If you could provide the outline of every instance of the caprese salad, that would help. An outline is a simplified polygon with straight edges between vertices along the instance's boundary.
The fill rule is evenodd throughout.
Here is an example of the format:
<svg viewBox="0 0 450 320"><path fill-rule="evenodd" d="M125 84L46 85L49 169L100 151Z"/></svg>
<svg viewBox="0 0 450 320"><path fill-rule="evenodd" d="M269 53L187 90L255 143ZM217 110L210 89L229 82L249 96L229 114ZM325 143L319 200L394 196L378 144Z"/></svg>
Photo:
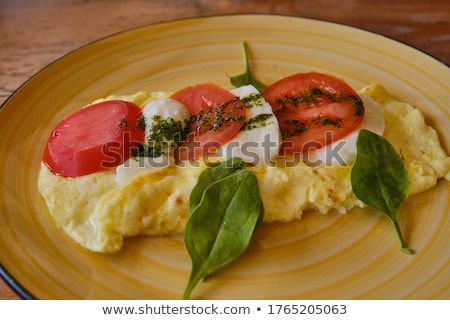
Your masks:
<svg viewBox="0 0 450 320"><path fill-rule="evenodd" d="M143 109L130 102L115 100L101 102L81 109L60 122L52 131L45 149L43 160L54 174L66 177L76 177L118 167L133 157L173 157L176 163L200 159L203 155L218 154L227 158L233 156L245 157L245 148L249 156L248 162L272 160L277 157L314 152L349 135L360 127L364 118L365 108L362 98L344 81L328 74L310 72L296 74L280 80L260 91L248 84L231 92L214 84L206 83L185 88L172 94L170 98L150 101Z"/></svg>

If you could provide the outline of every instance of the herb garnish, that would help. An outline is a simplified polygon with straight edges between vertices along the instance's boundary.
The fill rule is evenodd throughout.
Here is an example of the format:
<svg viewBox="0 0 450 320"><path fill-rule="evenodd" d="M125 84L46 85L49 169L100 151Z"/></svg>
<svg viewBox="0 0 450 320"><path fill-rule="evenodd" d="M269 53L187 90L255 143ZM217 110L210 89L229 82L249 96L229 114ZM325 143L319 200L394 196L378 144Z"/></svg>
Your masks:
<svg viewBox="0 0 450 320"><path fill-rule="evenodd" d="M230 82L233 86L237 88L246 85L253 85L256 89L261 90L262 90L268 86L259 81L254 78L253 77L250 70L248 55L246 43L243 41L242 43L241 41L243 55L244 57L245 72L242 74L230 77Z"/></svg>
<svg viewBox="0 0 450 320"><path fill-rule="evenodd" d="M247 109L249 109L255 107L259 107L263 106L263 98L262 94L258 93L252 93L240 99L245 104Z"/></svg>
<svg viewBox="0 0 450 320"><path fill-rule="evenodd" d="M130 127L130 126L127 121L126 118L127 117L124 117L120 119L118 126L118 132L122 132L123 130L123 128Z"/></svg>
<svg viewBox="0 0 450 320"><path fill-rule="evenodd" d="M353 110L354 116L361 116L364 109L363 104L360 98L352 94L344 93L336 94L327 92L319 88L310 88L310 89L300 92L293 96L286 96L277 100L277 104L282 108L285 108L287 105L296 107L301 104L315 104L320 102L324 99L327 99L331 102L344 102L351 101Z"/></svg>
<svg viewBox="0 0 450 320"><path fill-rule="evenodd" d="M138 128L144 131L146 130L146 125L145 116L143 115L141 115L138 120L137 127Z"/></svg>
<svg viewBox="0 0 450 320"><path fill-rule="evenodd" d="M252 130L257 128L261 128L268 125L272 123L273 122L268 122L266 121L270 119L275 116L274 115L269 113L270 114L264 114L264 113L256 116L252 118L245 122L244 123L240 130L241 131Z"/></svg>
<svg viewBox="0 0 450 320"><path fill-rule="evenodd" d="M242 105L238 102L240 101L238 97L234 97L234 98L221 104L215 104L212 108L206 109L201 110L196 114L191 117L191 124L196 122L197 128L195 129L198 133L202 133L208 131L216 131L220 130L225 126L229 126L231 123L243 120L246 117L242 116L230 116L237 110L242 110Z"/></svg>
<svg viewBox="0 0 450 320"><path fill-rule="evenodd" d="M243 160L239 158L233 158L214 166L210 167L204 170L199 177L196 185L191 192L190 201L190 208L191 214L186 225L184 240L186 248L191 258L192 266L190 277L182 298L188 299L196 285L207 276L239 257L246 249L255 230L262 220L264 211L262 201L260 197L257 179L252 171L245 169Z"/></svg>
<svg viewBox="0 0 450 320"><path fill-rule="evenodd" d="M369 206L381 211L391 220L401 251L408 254L414 254L413 250L405 246L398 220L399 218L399 208L407 194L409 186L409 176L407 171L400 156L389 142L381 136L367 130L361 130L357 139L357 155L351 171L351 183L354 194L362 201Z"/></svg>
<svg viewBox="0 0 450 320"><path fill-rule="evenodd" d="M146 144L139 143L133 151L133 157L158 157L160 156L169 149L175 148L185 140L189 131L188 121L176 121L171 118L163 119L159 116L154 116L151 123L146 129ZM141 117L138 122L138 128L145 127L145 118Z"/></svg>
<svg viewBox="0 0 450 320"><path fill-rule="evenodd" d="M332 119L328 117L324 116L318 116L313 118L312 119L311 117L310 122L316 125L327 126L333 126L337 128L341 128L342 126L342 119L336 118L338 119Z"/></svg>

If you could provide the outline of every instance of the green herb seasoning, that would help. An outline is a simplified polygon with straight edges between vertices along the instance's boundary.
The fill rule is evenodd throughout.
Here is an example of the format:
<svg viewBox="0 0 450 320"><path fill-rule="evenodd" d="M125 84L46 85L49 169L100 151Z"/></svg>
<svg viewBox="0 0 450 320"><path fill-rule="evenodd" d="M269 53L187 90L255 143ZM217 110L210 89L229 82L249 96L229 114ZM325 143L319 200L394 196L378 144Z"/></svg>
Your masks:
<svg viewBox="0 0 450 320"><path fill-rule="evenodd" d="M231 123L245 119L245 116L231 116L237 110L242 110L242 106L238 97L234 97L234 98L226 102L219 105L215 105L211 108L202 110L198 113L191 117L191 123L195 123L197 126L196 131L200 133L207 131L217 131Z"/></svg>
<svg viewBox="0 0 450 320"><path fill-rule="evenodd" d="M129 125L125 117L124 117L120 119L118 126L118 131L121 132L122 132L123 128L129 127Z"/></svg>
<svg viewBox="0 0 450 320"><path fill-rule="evenodd" d="M283 137L290 137L295 136L302 133L315 126L331 126L337 128L342 128L342 119L336 118L338 119L332 119L328 117L323 116L319 116L310 119L306 121L301 121L297 119L290 119L283 121L282 126L281 133Z"/></svg>
<svg viewBox="0 0 450 320"><path fill-rule="evenodd" d="M251 94L241 99L241 101L245 104L248 109L255 107L260 107L264 106L264 100L262 99L262 95L259 93L251 93Z"/></svg>
<svg viewBox="0 0 450 320"><path fill-rule="evenodd" d="M260 114L248 120L244 123L240 130L243 131L248 130L252 130L258 128L264 127L268 125L273 123L273 121L268 122L268 120L272 118L274 114Z"/></svg>
<svg viewBox="0 0 450 320"><path fill-rule="evenodd" d="M282 137L284 138L289 137L296 136L308 130L308 124L305 122L300 121L295 119L289 119L291 120L287 120L283 123L285 124L281 129L280 127Z"/></svg>
<svg viewBox="0 0 450 320"><path fill-rule="evenodd" d="M167 152L167 150L175 148L182 142L186 140L187 135L189 131L188 121L175 121L173 118L163 119L159 116L154 116L152 119L151 126L146 128L146 144L138 144L136 149L133 153L133 156L154 157L158 157ZM145 124L145 118L141 117L144 120L139 120L138 126Z"/></svg>
<svg viewBox="0 0 450 320"><path fill-rule="evenodd" d="M337 94L329 93L319 88L311 88L290 97L286 96L277 100L277 104L282 108L284 108L289 105L295 107L304 104L308 104L313 105L318 103L326 99L331 102L344 102L351 101L353 110L354 116L361 116L364 109L363 103L359 97L352 94L343 93Z"/></svg>
<svg viewBox="0 0 450 320"><path fill-rule="evenodd" d="M318 117L313 118L309 121L314 124L324 126L332 126L337 128L341 128L342 127L341 122L342 124L342 119L331 119L327 117L322 116L318 116Z"/></svg>
<svg viewBox="0 0 450 320"><path fill-rule="evenodd" d="M145 117L142 115L141 115L138 120L137 127L142 130L145 131L146 129L146 124Z"/></svg>

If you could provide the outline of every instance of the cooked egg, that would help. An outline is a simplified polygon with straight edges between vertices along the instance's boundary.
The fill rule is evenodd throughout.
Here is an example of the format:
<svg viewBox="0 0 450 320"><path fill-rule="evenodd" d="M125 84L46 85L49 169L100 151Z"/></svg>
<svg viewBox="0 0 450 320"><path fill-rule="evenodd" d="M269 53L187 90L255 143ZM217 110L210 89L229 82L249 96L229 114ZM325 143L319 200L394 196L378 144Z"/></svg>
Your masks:
<svg viewBox="0 0 450 320"><path fill-rule="evenodd" d="M158 157L133 157L129 159L122 164L116 167L116 182L121 186L123 186L139 174L160 168L169 166L175 163L174 157L170 154L163 154Z"/></svg>
<svg viewBox="0 0 450 320"><path fill-rule="evenodd" d="M93 251L104 252L119 251L123 244L123 239L141 234L158 236L183 232L189 213L189 197L199 175L206 167L204 163L198 161L197 165L182 167L171 163L166 167L149 170L133 176L122 184L117 183L115 170L74 178L64 178L53 174L42 164L38 182L39 190L58 226L83 247ZM356 198L351 189L350 178L351 165L309 166L303 163L293 166L288 166L280 159L270 166L262 164L249 168L256 174L265 211L264 222L280 221L287 222L301 218L304 210L316 210L324 214L332 210L344 213L355 207L364 207L363 203ZM411 179L409 195L424 191L433 187L439 178L450 180L450 159L441 147L436 132L427 125L420 110L389 95L382 86L373 84L360 91L378 102L385 125L383 134L401 154ZM143 106L156 96L148 93L121 97ZM376 129L381 130L382 125L377 125ZM164 97L159 93L158 98Z"/></svg>
<svg viewBox="0 0 450 320"><path fill-rule="evenodd" d="M400 101L388 93L384 87L380 85L373 84L362 89L361 92L370 96L379 103L382 109L382 114L385 121L385 130L383 135L399 152L403 158L410 177L409 195L415 194L429 189L435 186L438 179L443 178L450 182L450 158L446 153L441 146L437 132L430 126L426 124L424 116L420 110L408 103Z"/></svg>

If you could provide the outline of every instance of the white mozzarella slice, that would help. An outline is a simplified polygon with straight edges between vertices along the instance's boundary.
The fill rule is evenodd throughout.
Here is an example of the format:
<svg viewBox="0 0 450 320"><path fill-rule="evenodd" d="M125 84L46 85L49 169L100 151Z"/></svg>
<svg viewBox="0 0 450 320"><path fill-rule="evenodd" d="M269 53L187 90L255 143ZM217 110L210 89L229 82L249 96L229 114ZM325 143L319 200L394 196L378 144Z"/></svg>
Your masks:
<svg viewBox="0 0 450 320"><path fill-rule="evenodd" d="M149 101L143 110L143 115L145 119L146 128L145 132L147 144L152 131L153 124L158 124L158 121L163 120L168 120L172 119L176 122L181 122L182 127L185 127L190 118L190 114L186 107L181 103L173 99L167 98L162 99L157 99ZM116 182L122 186L138 175L145 172L174 164L173 154L168 150L163 150L163 154L158 157L143 157L131 158L116 168Z"/></svg>
<svg viewBox="0 0 450 320"><path fill-rule="evenodd" d="M145 117L146 129L146 139L150 136L152 127L155 122L156 124L155 117L159 117L161 119L172 119L176 122L180 122L183 126L190 118L190 114L186 107L181 103L176 100L169 98L165 98L163 99L157 99L149 101L143 109L143 116Z"/></svg>
<svg viewBox="0 0 450 320"><path fill-rule="evenodd" d="M234 157L240 157L246 162L254 164L268 164L278 156L281 142L281 135L277 119L273 112L271 107L256 88L250 85L247 85L234 90L231 92L244 101L247 107L246 122L242 130L238 132L233 139L221 147L218 151L219 156L228 159Z"/></svg>

